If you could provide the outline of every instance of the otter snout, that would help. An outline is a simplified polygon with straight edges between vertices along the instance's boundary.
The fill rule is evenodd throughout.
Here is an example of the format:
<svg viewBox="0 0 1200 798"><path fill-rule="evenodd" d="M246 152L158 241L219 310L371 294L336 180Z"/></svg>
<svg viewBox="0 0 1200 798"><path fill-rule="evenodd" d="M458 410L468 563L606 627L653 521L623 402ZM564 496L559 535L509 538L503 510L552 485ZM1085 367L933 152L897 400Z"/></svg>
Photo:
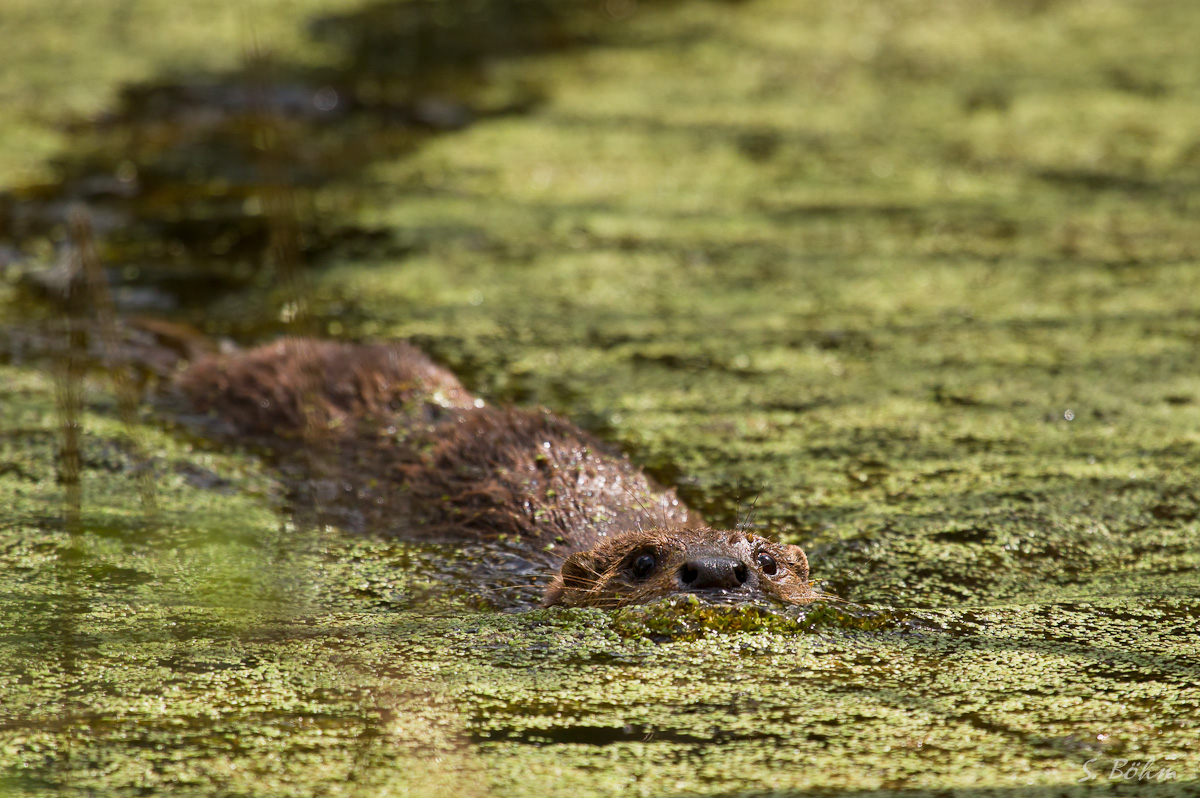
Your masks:
<svg viewBox="0 0 1200 798"><path fill-rule="evenodd" d="M751 578L751 571L747 564L736 558L716 556L695 557L681 565L678 574L682 587L688 590L713 590L720 589L731 590L743 587Z"/></svg>

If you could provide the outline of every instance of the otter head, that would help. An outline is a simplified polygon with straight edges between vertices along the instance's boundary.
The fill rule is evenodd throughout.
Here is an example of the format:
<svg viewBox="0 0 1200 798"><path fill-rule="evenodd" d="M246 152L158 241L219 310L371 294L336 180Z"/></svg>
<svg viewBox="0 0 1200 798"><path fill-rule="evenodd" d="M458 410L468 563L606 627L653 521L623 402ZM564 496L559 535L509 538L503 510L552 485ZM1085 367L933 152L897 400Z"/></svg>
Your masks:
<svg viewBox="0 0 1200 798"><path fill-rule="evenodd" d="M692 594L718 602L737 602L765 599L794 604L806 604L818 596L810 585L807 558L799 546L774 543L752 533L701 528L651 529L623 534L567 558L544 596L543 606L614 607L645 603L666 596Z"/></svg>

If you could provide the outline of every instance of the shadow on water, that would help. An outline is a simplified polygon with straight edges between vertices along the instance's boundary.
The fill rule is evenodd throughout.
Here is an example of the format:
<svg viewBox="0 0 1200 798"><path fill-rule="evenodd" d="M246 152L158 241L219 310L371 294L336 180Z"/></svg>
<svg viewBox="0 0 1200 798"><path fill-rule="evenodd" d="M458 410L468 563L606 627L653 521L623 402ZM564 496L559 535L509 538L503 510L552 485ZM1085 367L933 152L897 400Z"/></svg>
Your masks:
<svg viewBox="0 0 1200 798"><path fill-rule="evenodd" d="M355 12L317 19L310 24L313 39L335 51L332 67L299 66L262 53L247 53L244 70L125 87L115 108L99 117L70 123L73 147L55 163L59 180L0 196L0 236L14 242L17 261L64 239L70 206L81 203L90 210L121 311L196 309L231 290L275 284L281 264L263 263L272 239L271 184L286 187L300 263L312 265L331 252L405 253L390 230L330 225L312 202L311 190L357 179L372 162L409 154L432 137L452 133L483 120L533 111L544 98L540 85L497 77L493 66L504 59L591 46L620 33L619 19L635 5L591 0L492 0L455 4L428 1L375 3ZM54 278L40 274L28 282L36 290L55 293ZM245 334L261 332L276 320L247 320ZM644 5L670 5L679 0L661 0Z"/></svg>

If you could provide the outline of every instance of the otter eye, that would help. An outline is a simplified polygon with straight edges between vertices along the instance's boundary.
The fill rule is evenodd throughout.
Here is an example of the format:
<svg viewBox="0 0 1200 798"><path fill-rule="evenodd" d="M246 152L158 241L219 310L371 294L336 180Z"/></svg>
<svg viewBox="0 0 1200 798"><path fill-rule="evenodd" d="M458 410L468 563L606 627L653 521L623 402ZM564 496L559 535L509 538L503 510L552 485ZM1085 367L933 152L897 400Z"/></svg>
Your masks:
<svg viewBox="0 0 1200 798"><path fill-rule="evenodd" d="M656 568L657 562L656 558L653 554L647 553L643 553L632 561L631 571L634 577L638 579L644 579L650 576Z"/></svg>
<svg viewBox="0 0 1200 798"><path fill-rule="evenodd" d="M777 573L778 568L776 560L769 553L763 552L757 555L756 560L762 571L768 575L773 575Z"/></svg>

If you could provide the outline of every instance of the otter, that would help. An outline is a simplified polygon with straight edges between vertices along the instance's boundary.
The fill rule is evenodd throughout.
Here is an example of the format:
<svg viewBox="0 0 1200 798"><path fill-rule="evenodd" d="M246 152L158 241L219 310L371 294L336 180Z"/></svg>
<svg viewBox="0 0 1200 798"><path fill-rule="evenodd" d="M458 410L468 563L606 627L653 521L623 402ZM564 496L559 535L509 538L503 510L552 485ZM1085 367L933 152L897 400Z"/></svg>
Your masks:
<svg viewBox="0 0 1200 798"><path fill-rule="evenodd" d="M815 600L805 553L798 546L777 544L747 531L711 529L668 488L657 486L623 454L548 411L494 408L470 393L455 376L408 342L356 344L301 338L287 338L246 351L198 356L174 379L173 391L221 436L263 444L284 463L315 449L340 464L336 481L356 509L341 521L362 520L364 511L403 527L405 535L440 540L484 541L516 548L530 561L558 569L542 598L542 606L617 607L679 594L691 594L720 602L767 600L799 605ZM305 479L320 482L322 475L309 473Z"/></svg>
<svg viewBox="0 0 1200 798"><path fill-rule="evenodd" d="M729 602L764 598L791 604L806 604L817 598L808 580L807 556L799 546L774 543L765 538L739 530L717 530L707 527L649 529L627 532L567 558L544 595L543 605L614 607L643 603L676 594L696 594L714 601Z"/></svg>

